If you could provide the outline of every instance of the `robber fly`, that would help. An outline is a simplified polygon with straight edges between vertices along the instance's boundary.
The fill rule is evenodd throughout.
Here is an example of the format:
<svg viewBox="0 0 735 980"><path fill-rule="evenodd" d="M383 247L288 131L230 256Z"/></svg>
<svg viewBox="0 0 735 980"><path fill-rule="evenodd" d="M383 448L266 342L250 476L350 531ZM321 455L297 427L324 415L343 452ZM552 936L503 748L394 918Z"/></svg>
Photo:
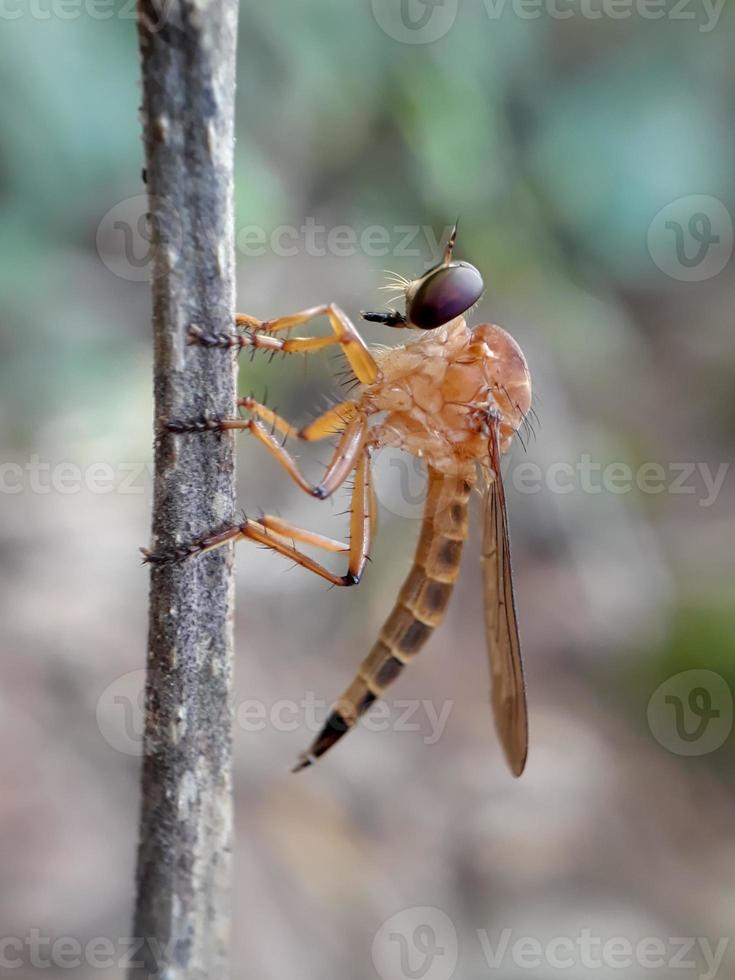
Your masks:
<svg viewBox="0 0 735 980"><path fill-rule="evenodd" d="M245 538L255 541L290 559L336 586L356 586L365 568L376 519L376 504L371 475L371 455L381 447L396 447L424 460L428 469L428 488L422 527L413 565L381 634L294 771L308 766L335 744L411 662L443 618L458 574L462 547L468 535L469 499L474 487L484 488L484 527L482 543L487 644L492 678L492 704L497 732L513 775L521 775L527 756L527 711L512 581L506 506L500 460L531 409L531 380L525 359L515 340L499 326L485 323L470 329L464 315L479 301L485 286L477 268L453 258L456 224L439 263L414 281L394 279L405 295L405 312L361 313L364 319L398 328L418 328L424 335L403 346L371 351L342 310L332 303L266 321L247 315L236 315L237 333L213 334L191 327L189 342L205 347L304 354L339 344L359 385L352 398L335 405L303 428L295 428L269 408L248 396L237 401L248 417L170 421L166 427L173 433L248 431L270 451L300 488L315 498L326 499L353 476L348 544L300 528L272 514L248 519L165 554L145 553L152 563L183 560ZM318 485L307 482L277 434L310 442L324 438L340 433L334 453ZM298 548L298 544L347 556L347 572L339 576ZM321 316L327 317L333 334L325 337L284 337L282 333Z"/></svg>

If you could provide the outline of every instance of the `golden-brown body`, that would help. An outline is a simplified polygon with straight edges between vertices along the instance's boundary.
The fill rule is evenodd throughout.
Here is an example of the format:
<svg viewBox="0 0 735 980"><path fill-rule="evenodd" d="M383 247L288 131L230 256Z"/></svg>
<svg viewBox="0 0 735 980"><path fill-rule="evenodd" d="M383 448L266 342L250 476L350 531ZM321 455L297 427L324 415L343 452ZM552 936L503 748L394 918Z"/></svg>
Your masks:
<svg viewBox="0 0 735 980"><path fill-rule="evenodd" d="M239 399L238 405L250 415L231 419L169 420L166 430L176 434L233 430L248 430L270 451L300 488L319 500L330 496L353 474L349 544L313 533L271 514L243 521L166 552L145 552L147 560L159 564L207 552L245 537L288 557L338 587L358 584L366 564L377 515L370 465L371 453L383 447L396 447L426 461L429 479L423 521L413 565L378 639L295 769L305 768L337 742L411 661L443 618L458 573L462 549L468 535L469 497L478 480L486 485L482 562L485 586L486 632L492 679L492 701L496 725L511 770L518 776L525 765L527 746L526 704L512 584L505 501L499 460L531 410L531 379L520 347L501 327L485 323L471 330L462 314L478 296L483 283L475 267L451 261L456 226L441 264L414 282L405 281L407 313L364 314L365 318L398 326L421 326L425 333L405 346L371 351L342 309L331 303L265 322L246 314L237 314L238 334L207 334L197 327L190 331L192 345L306 354L339 343L360 385L354 397L330 409L300 430L252 397ZM278 436L314 441L339 433L338 444L319 484L310 484ZM281 333L324 315L333 329L330 337L280 337ZM348 557L347 573L340 576L299 548L297 543Z"/></svg>
<svg viewBox="0 0 735 980"><path fill-rule="evenodd" d="M369 416L384 411L388 415L370 431L367 441L371 448L396 447L425 460L428 467L429 481L421 531L412 567L376 643L360 665L354 679L335 704L327 722L296 768L300 768L327 751L385 691L417 654L444 617L459 570L463 546L468 536L470 494L478 478L478 466L487 482L497 478L490 458L488 416L494 411L499 423L499 448L503 452L530 410L531 382L525 359L514 339L497 325L484 324L471 331L463 316L409 345L376 354L380 377L356 398L356 408ZM526 726L524 701L522 719L512 718L517 710L514 697L502 695L495 714L500 728L504 711L511 717L510 731L501 732L507 752L508 741L518 740L518 727L523 741ZM525 743L508 754L515 774L523 770ZM502 685L503 669L495 684Z"/></svg>
<svg viewBox="0 0 735 980"><path fill-rule="evenodd" d="M426 460L428 465L445 474L474 473L474 463L487 463L488 451L487 428L482 413L494 408L501 416L501 451L505 451L513 435L527 415L531 402L531 382L525 360L516 342L500 327L486 323L471 330L462 316L406 346L383 351L375 355L381 378L365 388L357 403L365 413L388 412L387 416L377 428L372 430L370 441L375 447L388 446L399 448Z"/></svg>

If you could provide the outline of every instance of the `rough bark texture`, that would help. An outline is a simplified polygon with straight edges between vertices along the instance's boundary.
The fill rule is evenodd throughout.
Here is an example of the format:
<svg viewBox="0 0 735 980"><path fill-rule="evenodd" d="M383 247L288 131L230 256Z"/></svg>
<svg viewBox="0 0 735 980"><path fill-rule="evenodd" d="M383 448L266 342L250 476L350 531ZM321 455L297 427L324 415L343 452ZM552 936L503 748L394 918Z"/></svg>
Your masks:
<svg viewBox="0 0 735 980"><path fill-rule="evenodd" d="M164 551L232 521L234 509L234 469L232 436L175 435L161 430L166 419L234 414L236 367L230 352L186 346L187 327L192 321L214 331L231 330L234 292L233 206L233 115L237 0L139 0L139 30L143 83L143 129L153 240L154 387L156 423L154 501L152 547ZM134 936L145 941L130 977L164 977L168 980L219 980L227 975L232 818L231 717L233 587L231 547L185 563L152 569L141 823Z"/></svg>

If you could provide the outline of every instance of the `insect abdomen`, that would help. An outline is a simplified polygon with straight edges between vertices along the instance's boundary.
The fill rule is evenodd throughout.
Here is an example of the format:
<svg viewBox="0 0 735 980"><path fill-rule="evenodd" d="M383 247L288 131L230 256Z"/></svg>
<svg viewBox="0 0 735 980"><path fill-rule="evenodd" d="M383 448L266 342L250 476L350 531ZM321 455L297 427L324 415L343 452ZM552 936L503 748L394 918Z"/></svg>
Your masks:
<svg viewBox="0 0 735 980"><path fill-rule="evenodd" d="M468 532L468 507L471 484L466 480L443 476L430 469L428 492L421 532L412 568L402 588L395 606L383 627L377 641L358 669L357 676L335 704L325 725L307 752L302 755L298 768L308 765L312 758L324 754L384 692L422 648L434 629L442 620L458 575L462 548Z"/></svg>

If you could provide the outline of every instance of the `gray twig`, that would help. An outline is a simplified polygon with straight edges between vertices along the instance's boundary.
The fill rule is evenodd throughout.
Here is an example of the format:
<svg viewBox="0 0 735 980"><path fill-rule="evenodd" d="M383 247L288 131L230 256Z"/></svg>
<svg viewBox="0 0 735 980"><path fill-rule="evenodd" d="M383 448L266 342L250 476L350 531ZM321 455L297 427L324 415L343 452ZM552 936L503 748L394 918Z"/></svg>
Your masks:
<svg viewBox="0 0 735 980"><path fill-rule="evenodd" d="M152 548L164 552L234 520L234 467L232 434L175 435L164 430L166 420L235 414L236 366L232 351L186 346L188 326L196 322L208 332L232 332L234 288L233 208L233 131L237 0L138 0L138 23L143 83L142 115L152 239L155 422L156 426ZM141 819L134 935L143 943L129 977L159 977L171 980L223 980L227 974L232 822L232 725L233 579L231 546L189 561L152 568Z"/></svg>

